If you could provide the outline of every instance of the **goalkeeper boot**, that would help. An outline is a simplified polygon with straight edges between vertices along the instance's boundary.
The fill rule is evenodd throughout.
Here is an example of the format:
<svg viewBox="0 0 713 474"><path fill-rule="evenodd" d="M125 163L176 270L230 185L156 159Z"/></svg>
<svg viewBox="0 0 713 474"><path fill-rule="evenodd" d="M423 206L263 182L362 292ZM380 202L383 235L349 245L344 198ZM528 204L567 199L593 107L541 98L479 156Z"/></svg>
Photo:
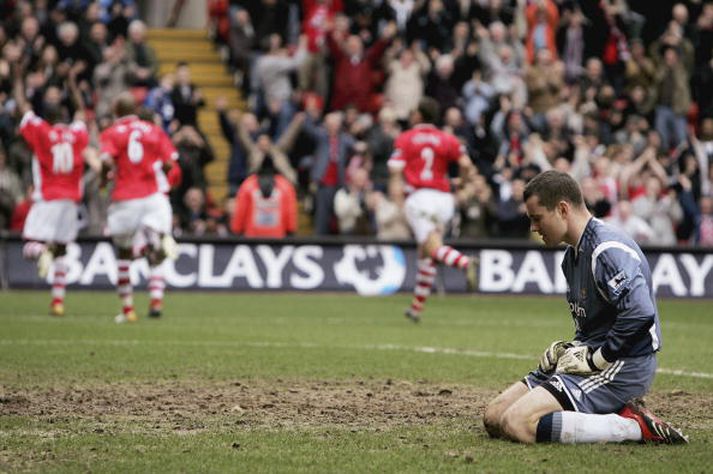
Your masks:
<svg viewBox="0 0 713 474"><path fill-rule="evenodd" d="M671 444L688 444L688 437L678 430L656 416L644 406L643 400L639 399L634 399L626 404L624 408L619 412L619 416L635 420L639 424L642 434L642 443Z"/></svg>
<svg viewBox="0 0 713 474"><path fill-rule="evenodd" d="M474 256L470 256L468 264L465 270L466 272L466 287L468 292L475 292L478 287L477 277L478 279L478 269L479 261L478 257Z"/></svg>
<svg viewBox="0 0 713 474"><path fill-rule="evenodd" d="M53 301L50 306L50 315L54 317L60 317L64 316L65 312L63 303L58 301Z"/></svg>
<svg viewBox="0 0 713 474"><path fill-rule="evenodd" d="M40 278L45 279L47 276L52 263L53 257L52 252L48 249L44 249L40 254L37 260L37 273Z"/></svg>

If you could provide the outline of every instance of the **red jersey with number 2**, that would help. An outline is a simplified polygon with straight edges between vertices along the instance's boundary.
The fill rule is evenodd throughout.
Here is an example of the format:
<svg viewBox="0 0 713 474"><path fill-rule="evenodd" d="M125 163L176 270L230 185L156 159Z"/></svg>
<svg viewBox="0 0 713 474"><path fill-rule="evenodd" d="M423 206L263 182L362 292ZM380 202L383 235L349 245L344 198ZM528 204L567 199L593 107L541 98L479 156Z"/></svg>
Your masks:
<svg viewBox="0 0 713 474"><path fill-rule="evenodd" d="M388 162L389 167L393 169L402 168L406 184L414 189L428 188L447 192L451 191L448 176L448 169L449 163L457 160L466 151L456 137L449 133L442 131L431 125L421 124L401 134L394 143L394 150Z"/></svg>
<svg viewBox="0 0 713 474"><path fill-rule="evenodd" d="M177 160L178 155L175 148L167 134L159 127L149 122L141 120L135 116L127 116L119 119L110 127L103 131L100 138L102 159L106 159L107 155L113 159L115 166L115 182L111 200L117 201L142 198L158 192L168 192L169 185L163 169L163 163Z"/></svg>
<svg viewBox="0 0 713 474"><path fill-rule="evenodd" d="M66 199L77 201L81 199L83 190L82 183L84 168L83 152L88 143L88 132L83 122L76 121L70 125L62 124L51 125L40 117L29 111L23 117L20 124L19 130L22 135L35 155L32 165L35 192L32 199L45 201Z"/></svg>

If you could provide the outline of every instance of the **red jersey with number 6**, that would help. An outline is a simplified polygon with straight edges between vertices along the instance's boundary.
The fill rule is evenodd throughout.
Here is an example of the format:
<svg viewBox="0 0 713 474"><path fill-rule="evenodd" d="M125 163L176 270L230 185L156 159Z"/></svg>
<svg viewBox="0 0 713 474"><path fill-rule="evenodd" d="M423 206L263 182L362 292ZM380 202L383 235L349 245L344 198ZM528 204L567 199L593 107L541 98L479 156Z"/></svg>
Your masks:
<svg viewBox="0 0 713 474"><path fill-rule="evenodd" d="M65 199L78 201L82 198L83 188L82 180L84 169L84 163L83 152L88 143L88 134L85 124L77 120L70 125L62 124L51 125L43 119L29 110L23 117L20 124L19 131L24 138L35 155L32 162L33 179L35 190L33 197L36 201L44 201Z"/></svg>
<svg viewBox="0 0 713 474"><path fill-rule="evenodd" d="M462 154L466 153L464 148L457 138L451 134L440 130L431 124L419 124L399 136L394 143L394 150L388 162L389 169L402 169L406 183L412 190L424 188L434 189L446 192L450 192L450 185L448 177L448 168L449 162L457 161Z"/></svg>
<svg viewBox="0 0 713 474"><path fill-rule="evenodd" d="M178 155L175 148L167 134L159 127L152 123L141 120L133 115L120 118L110 127L103 131L100 137L102 160L113 159L115 166L115 182L111 200L118 201L142 198L158 192L168 192L169 184L163 169L164 163L177 160Z"/></svg>

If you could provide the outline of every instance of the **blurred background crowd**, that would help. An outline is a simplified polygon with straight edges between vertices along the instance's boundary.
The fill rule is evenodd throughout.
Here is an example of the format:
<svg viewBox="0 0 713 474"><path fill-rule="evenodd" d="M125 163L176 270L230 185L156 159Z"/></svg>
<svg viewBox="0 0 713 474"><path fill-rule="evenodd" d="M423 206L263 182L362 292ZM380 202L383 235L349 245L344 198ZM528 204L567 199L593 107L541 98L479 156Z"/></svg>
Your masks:
<svg viewBox="0 0 713 474"><path fill-rule="evenodd" d="M77 76L93 137L111 122L111 100L119 91L131 89L144 105L143 117L160 122L178 149L184 181L171 193L176 235L367 235L389 240L410 238L399 200L389 194L387 161L398 133L409 127L409 114L424 94L436 98L442 107L440 127L455 134L466 146L479 174L468 182L452 181L460 211L449 236L464 238L531 239L523 198L524 184L538 172L553 168L571 173L581 184L587 204L596 216L621 226L641 244L713 246L713 3L628 0L207 0L209 32L246 104L244 110L231 110L221 97L213 105L230 148L227 198L221 203L211 194L203 168L216 158L198 119L198 109L208 104L191 79L191 63L178 63L170 74L160 75L157 54L146 42L147 29L133 0L0 0L0 228L18 232L32 201L31 154L16 130L19 121L13 96L13 69L17 63L25 64L24 90L38 115L46 103L64 104L70 117L74 110L66 84L69 74ZM97 177L87 172L83 213L85 235L102 235L108 197ZM260 216L277 207L284 221L281 234L261 234ZM299 215L308 216L308 229L298 227Z"/></svg>

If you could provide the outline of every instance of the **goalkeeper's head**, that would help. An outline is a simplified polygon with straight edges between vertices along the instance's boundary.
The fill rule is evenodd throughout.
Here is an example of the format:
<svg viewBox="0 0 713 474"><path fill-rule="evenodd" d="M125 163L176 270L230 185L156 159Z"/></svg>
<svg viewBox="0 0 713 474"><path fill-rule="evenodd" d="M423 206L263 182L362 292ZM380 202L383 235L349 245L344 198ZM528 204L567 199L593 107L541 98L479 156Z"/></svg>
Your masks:
<svg viewBox="0 0 713 474"><path fill-rule="evenodd" d="M584 208L584 201L580 186L569 174L553 170L549 170L538 175L529 182L526 187L524 193L524 200L526 201L532 196L537 196L539 199L539 203L550 211L554 209L560 201L566 201L578 208Z"/></svg>
<svg viewBox="0 0 713 474"><path fill-rule="evenodd" d="M555 246L562 242L572 245L576 245L591 216L585 205L581 190L578 184L571 176L566 173L551 170L539 174L528 183L524 191L524 197L528 216L531 222L531 231L539 234L547 246Z"/></svg>

